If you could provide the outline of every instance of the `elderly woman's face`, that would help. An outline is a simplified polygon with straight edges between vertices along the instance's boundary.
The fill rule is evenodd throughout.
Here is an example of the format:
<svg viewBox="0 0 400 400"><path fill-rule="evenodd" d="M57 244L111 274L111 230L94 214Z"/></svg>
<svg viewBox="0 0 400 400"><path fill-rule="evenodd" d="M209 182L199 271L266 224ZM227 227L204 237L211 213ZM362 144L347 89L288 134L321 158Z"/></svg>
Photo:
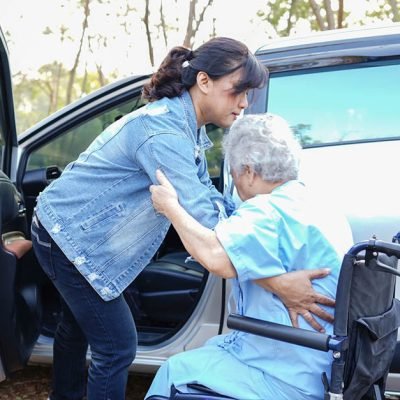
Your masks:
<svg viewBox="0 0 400 400"><path fill-rule="evenodd" d="M254 195L251 190L251 186L249 184L249 177L250 179L249 171L246 167L244 170L238 173L231 169L231 173L233 180L235 186L239 196L242 201L245 201L253 197Z"/></svg>

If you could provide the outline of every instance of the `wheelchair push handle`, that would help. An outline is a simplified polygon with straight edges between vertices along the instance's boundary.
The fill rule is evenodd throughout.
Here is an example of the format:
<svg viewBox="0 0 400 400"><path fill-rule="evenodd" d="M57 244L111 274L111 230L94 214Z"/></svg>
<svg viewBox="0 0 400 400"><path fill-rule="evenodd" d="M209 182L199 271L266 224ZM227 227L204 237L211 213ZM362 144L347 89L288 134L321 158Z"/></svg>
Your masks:
<svg viewBox="0 0 400 400"><path fill-rule="evenodd" d="M392 243L379 240L375 240L373 246L374 251L375 251L387 254L389 256L394 256L398 258L400 258L400 244L396 243Z"/></svg>
<svg viewBox="0 0 400 400"><path fill-rule="evenodd" d="M294 344L323 351L329 351L335 345L331 341L332 337L329 335L303 329L262 320L235 314L230 314L227 319L227 324L228 328L253 334Z"/></svg>
<svg viewBox="0 0 400 400"><path fill-rule="evenodd" d="M367 250L374 252L380 253L384 253L389 256L394 256L400 259L400 245L399 243L383 241L381 240L372 239L367 241L363 241L356 244L348 251L348 254L355 256L362 251Z"/></svg>

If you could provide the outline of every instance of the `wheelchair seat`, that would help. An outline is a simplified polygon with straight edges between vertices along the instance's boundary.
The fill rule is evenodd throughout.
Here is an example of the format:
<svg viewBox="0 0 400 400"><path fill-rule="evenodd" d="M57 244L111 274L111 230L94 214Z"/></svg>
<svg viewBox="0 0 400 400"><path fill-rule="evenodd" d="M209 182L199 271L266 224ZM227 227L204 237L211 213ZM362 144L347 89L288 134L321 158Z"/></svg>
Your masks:
<svg viewBox="0 0 400 400"><path fill-rule="evenodd" d="M396 276L400 276L397 269L400 256L399 233L391 243L373 239L355 244L347 253L343 260L338 282L335 311L334 334L329 335L234 314L229 315L227 323L229 328L311 348L332 353L332 365L330 378L323 370L321 375L324 386L324 400L383 400L386 381L397 344L397 332L400 325L400 301L395 298L395 288ZM169 399L184 400L226 399L227 397L211 392L206 388L197 388L199 393L181 393L172 387ZM149 400L161 400L167 397L151 396Z"/></svg>

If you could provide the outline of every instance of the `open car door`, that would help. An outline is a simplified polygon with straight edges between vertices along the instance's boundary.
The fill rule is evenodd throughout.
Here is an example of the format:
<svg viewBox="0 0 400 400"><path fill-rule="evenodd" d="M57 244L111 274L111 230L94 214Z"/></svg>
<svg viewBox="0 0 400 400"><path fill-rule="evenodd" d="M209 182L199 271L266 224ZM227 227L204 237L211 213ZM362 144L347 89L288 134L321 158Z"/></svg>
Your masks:
<svg viewBox="0 0 400 400"><path fill-rule="evenodd" d="M40 314L39 285L36 278L38 265L34 260L26 217L24 202L15 185L10 179L16 164L12 159L17 153L17 143L15 119L13 103L11 77L6 44L4 36L0 28L0 144L1 148L0 195L0 229L1 233L0 250L0 381L24 366L28 360L39 333L40 327Z"/></svg>

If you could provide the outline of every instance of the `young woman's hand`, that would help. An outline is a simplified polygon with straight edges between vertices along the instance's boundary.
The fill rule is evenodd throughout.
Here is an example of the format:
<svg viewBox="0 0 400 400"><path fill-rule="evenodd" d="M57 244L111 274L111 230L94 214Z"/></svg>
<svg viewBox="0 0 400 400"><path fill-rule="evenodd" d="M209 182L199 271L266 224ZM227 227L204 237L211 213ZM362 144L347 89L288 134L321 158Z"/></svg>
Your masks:
<svg viewBox="0 0 400 400"><path fill-rule="evenodd" d="M333 307L335 306L335 301L328 297L317 292L313 289L311 281L315 279L323 278L330 273L329 269L323 268L314 270L301 270L284 274L274 277L256 280L255 282L264 288L277 295L288 309L289 315L293 326L298 328L298 316L301 315L316 331L324 332L323 328L313 316L317 316L326 321L333 323L333 316L320 307L318 304Z"/></svg>
<svg viewBox="0 0 400 400"><path fill-rule="evenodd" d="M153 205L157 212L167 216L169 212L179 205L177 193L172 185L161 171L162 170L156 170L156 177L160 185L151 185L149 189L151 194Z"/></svg>

